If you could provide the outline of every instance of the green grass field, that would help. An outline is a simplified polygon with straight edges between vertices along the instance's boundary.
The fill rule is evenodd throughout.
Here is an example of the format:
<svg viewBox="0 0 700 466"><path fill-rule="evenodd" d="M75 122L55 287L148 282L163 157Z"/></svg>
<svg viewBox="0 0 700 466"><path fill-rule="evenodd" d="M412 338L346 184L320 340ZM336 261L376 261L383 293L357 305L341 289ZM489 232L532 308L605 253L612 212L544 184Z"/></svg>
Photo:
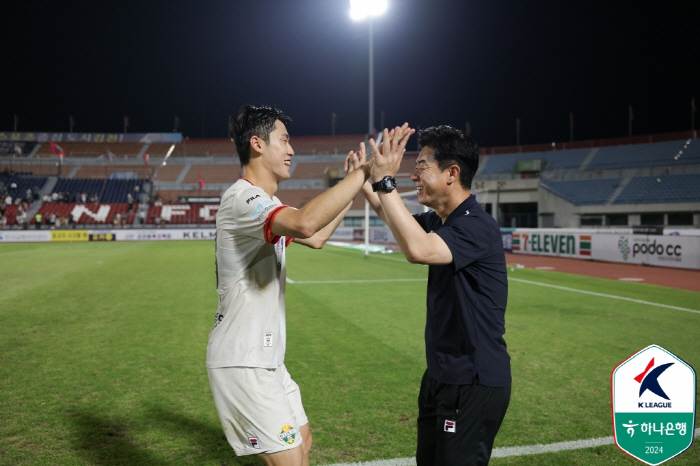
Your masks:
<svg viewBox="0 0 700 466"><path fill-rule="evenodd" d="M213 242L0 244L0 465L234 465L263 464L255 457L235 458L218 423L204 365L207 339L216 308ZM316 252L293 244L288 251L288 275L294 282L287 285L288 336L287 367L300 387L315 439L311 463L317 465L414 457L417 388L425 366L423 338L426 267L406 263L400 255L375 255L365 258L361 252L331 246ZM514 395L495 447L532 445L611 436L610 375L615 366L646 345L659 344L700 370L700 314L554 289L514 280L510 284L506 339L512 359ZM627 283L528 269L509 271L510 278L591 291L700 310L700 293L636 283ZM492 459L494 465L576 465L641 464L611 445L571 451ZM700 448L696 442L688 451L664 464L700 465Z"/></svg>

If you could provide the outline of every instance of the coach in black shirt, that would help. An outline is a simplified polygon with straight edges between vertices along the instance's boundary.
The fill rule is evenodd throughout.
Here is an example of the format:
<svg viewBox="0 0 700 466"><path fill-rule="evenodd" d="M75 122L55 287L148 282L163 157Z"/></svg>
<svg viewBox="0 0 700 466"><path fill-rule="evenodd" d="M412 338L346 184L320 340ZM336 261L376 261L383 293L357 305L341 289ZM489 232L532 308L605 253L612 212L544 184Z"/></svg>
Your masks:
<svg viewBox="0 0 700 466"><path fill-rule="evenodd" d="M393 176L398 170L403 152L399 142L408 129L405 125L390 132L385 130L380 148L370 141L374 158L371 173L371 189L368 182L362 190L374 209L390 228L409 262L429 265L426 327L425 332L427 369L422 380L419 399L417 466L448 465L485 465L489 462L494 440L508 407L511 387L510 359L503 339L508 288L505 261L500 230L494 219L483 211L470 191L473 177L478 167L479 150L477 144L450 126L431 127L419 133L420 150L412 180L416 183L418 202L434 210L413 216L408 212L396 191ZM364 161L365 156L364 149L348 157L346 169L350 170Z"/></svg>

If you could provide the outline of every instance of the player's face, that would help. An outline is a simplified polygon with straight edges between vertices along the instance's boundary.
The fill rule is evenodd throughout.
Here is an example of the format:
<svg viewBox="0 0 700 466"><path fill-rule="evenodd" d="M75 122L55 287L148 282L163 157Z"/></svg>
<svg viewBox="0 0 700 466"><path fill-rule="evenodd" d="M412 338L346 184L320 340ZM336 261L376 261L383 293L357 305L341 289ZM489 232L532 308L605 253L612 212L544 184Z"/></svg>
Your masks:
<svg viewBox="0 0 700 466"><path fill-rule="evenodd" d="M416 184L418 203L429 207L433 207L435 203L440 197L442 187L446 186L445 178L448 170L443 171L439 168L437 163L434 158L435 150L426 146L421 151L416 161L416 166L411 178Z"/></svg>
<svg viewBox="0 0 700 466"><path fill-rule="evenodd" d="M269 143L264 143L264 149L263 158L267 167L275 176L278 182L286 180L290 178L291 162L291 157L295 154L290 144L290 137L285 125L279 119L275 123L275 130L270 133L269 138Z"/></svg>

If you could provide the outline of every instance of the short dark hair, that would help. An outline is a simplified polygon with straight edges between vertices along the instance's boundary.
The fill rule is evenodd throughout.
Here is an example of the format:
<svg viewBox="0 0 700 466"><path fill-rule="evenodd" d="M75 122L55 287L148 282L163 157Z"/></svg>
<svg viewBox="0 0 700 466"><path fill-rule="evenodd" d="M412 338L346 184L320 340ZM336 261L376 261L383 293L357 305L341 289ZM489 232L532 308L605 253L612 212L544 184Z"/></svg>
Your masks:
<svg viewBox="0 0 700 466"><path fill-rule="evenodd" d="M455 164L460 167L460 184L463 189L471 189L472 180L478 168L479 158L479 147L473 140L465 135L460 131L450 126L444 125L440 125L427 128L419 132L419 150L426 146L435 150L434 158L441 170L447 169L450 165Z"/></svg>
<svg viewBox="0 0 700 466"><path fill-rule="evenodd" d="M245 166L249 163L251 155L250 148L250 140L253 135L258 136L269 144L269 134L275 130L275 122L278 120L287 125L293 120L284 114L281 110L267 106L263 106L245 105L229 121L229 133L236 146L241 166Z"/></svg>

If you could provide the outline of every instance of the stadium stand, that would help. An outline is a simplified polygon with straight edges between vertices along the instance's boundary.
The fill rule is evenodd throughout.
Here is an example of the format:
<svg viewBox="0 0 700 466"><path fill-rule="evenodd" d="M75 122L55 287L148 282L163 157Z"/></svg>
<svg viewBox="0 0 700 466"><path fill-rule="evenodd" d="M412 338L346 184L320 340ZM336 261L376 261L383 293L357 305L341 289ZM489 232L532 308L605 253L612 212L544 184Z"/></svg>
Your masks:
<svg viewBox="0 0 700 466"><path fill-rule="evenodd" d="M534 152L507 154L502 154L488 157L485 164L480 171L480 174L489 174L512 173L513 169L518 161L543 160L546 162L545 168L549 170L578 169L591 151L591 149L572 149L568 150L541 152Z"/></svg>
<svg viewBox="0 0 700 466"><path fill-rule="evenodd" d="M176 181L182 172L186 165L178 164L170 164L165 166L160 166L154 173L154 180L159 181Z"/></svg>
<svg viewBox="0 0 700 466"><path fill-rule="evenodd" d="M678 174L674 175L644 176L634 177L627 185L612 204L638 204L694 202L700 201L700 174Z"/></svg>
<svg viewBox="0 0 700 466"><path fill-rule="evenodd" d="M282 203L296 208L300 208L307 204L312 199L326 190L324 189L280 189L276 195Z"/></svg>
<svg viewBox="0 0 700 466"><path fill-rule="evenodd" d="M540 185L557 195L576 205L605 204L610 198L618 186L622 182L622 178L609 178L605 179L583 180L555 181L541 182Z"/></svg>
<svg viewBox="0 0 700 466"><path fill-rule="evenodd" d="M147 167L142 164L140 165L119 165L103 164L101 165L82 165L75 174L74 178L104 179L116 176L122 176L119 174L129 174L130 177L135 177L145 179L149 176L152 171L152 167Z"/></svg>
<svg viewBox="0 0 700 466"><path fill-rule="evenodd" d="M102 202L111 203L122 203L127 201L128 194L131 193L135 200L137 199L140 192L142 192L145 180L135 180L131 179L127 180L109 179L111 180L106 180L105 187L101 198Z"/></svg>
<svg viewBox="0 0 700 466"><path fill-rule="evenodd" d="M687 132L616 139L482 149L482 162L475 178L475 192L488 211L496 205L501 212L519 216L518 204L534 219L527 224L538 225L538 209L544 209L542 215L553 215L550 210L559 209L566 220L547 223L556 226L581 226L577 223L583 216L615 214L630 206L630 225L635 224L643 211L658 212L657 204L663 204L663 211L689 213L694 226L700 224L700 163L700 143ZM0 183L7 184L8 175L19 181L17 191L26 191L26 185L42 194L69 193L65 203L36 201L26 210L31 223L35 213L65 215L75 212L80 214L80 222L100 228L111 227L111 219L118 212L129 226L145 216L146 227L154 227L157 219L166 226L212 224L212 204L180 204L181 197L218 197L243 174L235 155L235 147L229 139L223 139L186 140L176 145L165 166L163 160L172 143L110 142L59 142L67 156L60 158L50 152L50 144L34 143L32 153L0 155ZM296 137L291 142L296 154L292 161L291 181L281 184L277 195L283 203L299 209L342 177L343 158L348 151L357 149L364 135ZM397 175L400 192L413 190L413 184L409 179L413 172L417 153L406 153ZM153 202L156 193L162 200L163 206L141 205L141 217L135 217L139 205L126 214L127 193L131 193L135 203ZM355 220L364 215L364 199L358 194L349 213ZM98 195L100 203L80 204L78 194ZM8 224L13 225L16 208L6 209ZM519 162L540 160L542 165L531 164L533 171ZM107 147L115 156L113 161L105 157ZM200 174L206 184L200 191ZM100 209L109 211L103 221ZM148 163L140 156L149 153Z"/></svg>
<svg viewBox="0 0 700 466"><path fill-rule="evenodd" d="M61 223L64 227L73 218L72 222L76 225L88 226L107 225L116 226L131 225L134 223L136 207L129 213L127 203L101 203L91 204L69 203L44 203L39 210L45 222L49 220L53 214L61 219ZM120 225L115 225L115 218L118 214L121 219ZM30 222L34 224L34 219Z"/></svg>
<svg viewBox="0 0 700 466"><path fill-rule="evenodd" d="M10 194L14 200L18 197L24 198L28 189L32 190L32 194L40 192L43 188L47 180L47 177L35 176L29 173L19 174L0 173L0 194L5 193ZM12 187L14 183L17 187Z"/></svg>
<svg viewBox="0 0 700 466"><path fill-rule="evenodd" d="M700 164L700 145L696 142L688 145L686 141L667 141L654 143L619 146L601 147L585 169L590 170L598 170L621 169L644 167L655 167L671 165ZM674 158L680 151L684 151L676 161ZM685 144L689 147L684 148Z"/></svg>
<svg viewBox="0 0 700 466"><path fill-rule="evenodd" d="M83 193L87 193L89 199L95 193L99 201L105 203L123 203L127 202L127 196L130 192L135 199L138 199L138 195L142 192L145 180L93 179L59 179L54 187L53 192L64 194L69 193L69 202L76 202L76 195Z"/></svg>
<svg viewBox="0 0 700 466"><path fill-rule="evenodd" d="M199 191L185 190L160 190L153 194L160 196L163 203L168 204L173 204L178 203L179 196L214 197L219 197L222 193L218 190L203 190Z"/></svg>
<svg viewBox="0 0 700 466"><path fill-rule="evenodd" d="M149 207L146 223L149 224L213 224L215 223L215 216L219 206L218 204L209 204L193 203L191 204L175 204Z"/></svg>
<svg viewBox="0 0 700 466"><path fill-rule="evenodd" d="M232 141L225 139L187 139L181 143L175 145L175 148L171 154L171 157L204 157L208 156L223 157L230 157L236 155L235 146ZM164 157L171 148L172 143L151 143L146 151L150 157Z"/></svg>
<svg viewBox="0 0 700 466"><path fill-rule="evenodd" d="M344 162L334 162L330 161L322 162L305 162L301 161L296 164L293 172L292 173L292 179L322 179L326 177L330 169L343 169Z"/></svg>
<svg viewBox="0 0 700 466"><path fill-rule="evenodd" d="M60 146L65 153L65 157L102 157L107 158L107 149L117 157L122 158L126 157L131 158L138 156L144 147L144 143L137 142L60 142ZM52 154L50 150L50 144L44 142L35 153L35 157L56 157L56 154Z"/></svg>

